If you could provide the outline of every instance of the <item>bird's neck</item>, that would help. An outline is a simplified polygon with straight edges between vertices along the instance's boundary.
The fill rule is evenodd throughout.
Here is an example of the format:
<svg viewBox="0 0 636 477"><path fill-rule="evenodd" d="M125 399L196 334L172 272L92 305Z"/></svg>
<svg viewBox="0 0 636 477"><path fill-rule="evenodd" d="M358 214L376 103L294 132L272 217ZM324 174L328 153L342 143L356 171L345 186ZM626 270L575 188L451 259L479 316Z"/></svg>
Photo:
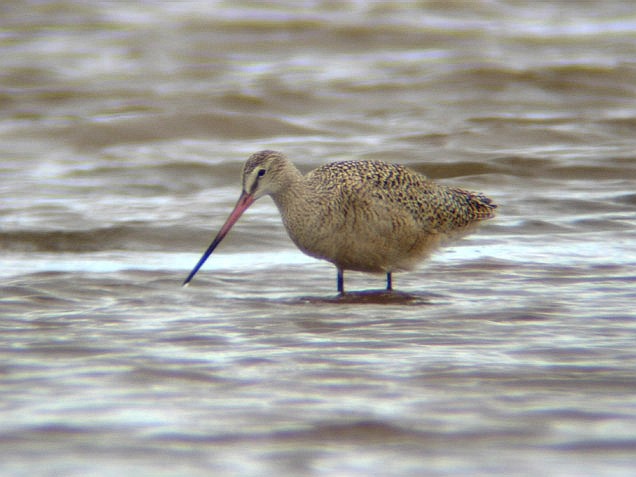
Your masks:
<svg viewBox="0 0 636 477"><path fill-rule="evenodd" d="M320 201L314 188L310 187L304 177L300 176L300 180L294 181L287 187L272 197L281 215L284 226L290 238L303 252L316 256L315 240L322 216L320 212Z"/></svg>
<svg viewBox="0 0 636 477"><path fill-rule="evenodd" d="M297 169L285 175L285 180L281 184L279 188L276 192L271 194L272 198L282 214L304 205L311 194L307 187L305 178Z"/></svg>

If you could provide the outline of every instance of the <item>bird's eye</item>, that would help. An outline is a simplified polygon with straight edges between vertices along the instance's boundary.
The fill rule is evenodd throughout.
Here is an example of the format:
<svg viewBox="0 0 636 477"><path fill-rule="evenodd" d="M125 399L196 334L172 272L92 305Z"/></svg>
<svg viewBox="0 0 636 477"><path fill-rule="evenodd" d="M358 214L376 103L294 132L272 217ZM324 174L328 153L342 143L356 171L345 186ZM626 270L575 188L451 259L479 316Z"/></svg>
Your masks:
<svg viewBox="0 0 636 477"><path fill-rule="evenodd" d="M261 177L265 175L266 171L265 169L260 169L257 174L259 178L260 177Z"/></svg>

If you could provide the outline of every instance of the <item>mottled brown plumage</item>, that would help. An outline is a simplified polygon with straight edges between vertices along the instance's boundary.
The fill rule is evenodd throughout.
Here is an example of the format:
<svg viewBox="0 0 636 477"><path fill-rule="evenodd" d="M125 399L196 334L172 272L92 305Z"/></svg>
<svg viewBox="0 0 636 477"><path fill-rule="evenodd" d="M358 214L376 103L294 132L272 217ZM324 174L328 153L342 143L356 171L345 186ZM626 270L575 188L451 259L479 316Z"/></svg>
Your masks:
<svg viewBox="0 0 636 477"><path fill-rule="evenodd" d="M266 194L271 196L280 212L289 236L305 254L332 262L338 269L338 291L343 292L343 269L387 273L387 288L391 289L391 272L411 269L443 243L468 233L480 221L493 217L496 206L484 195L438 184L404 166L380 162L360 161L337 162L321 166L304 176L281 152L261 151L251 156L242 169L243 192L236 207L214 241L184 283L188 283L242 213L253 201Z"/></svg>

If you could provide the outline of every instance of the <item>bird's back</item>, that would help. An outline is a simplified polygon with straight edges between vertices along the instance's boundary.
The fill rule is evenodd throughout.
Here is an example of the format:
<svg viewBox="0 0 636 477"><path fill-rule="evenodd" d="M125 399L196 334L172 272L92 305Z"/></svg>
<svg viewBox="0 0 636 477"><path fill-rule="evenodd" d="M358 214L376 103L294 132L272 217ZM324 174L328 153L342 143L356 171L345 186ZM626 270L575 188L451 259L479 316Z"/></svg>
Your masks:
<svg viewBox="0 0 636 477"><path fill-rule="evenodd" d="M370 161L346 161L331 163L320 167L308 174L307 179L314 187L337 195L342 201L358 201L363 197L384 204L397 211L408 211L425 230L447 232L467 227L479 221L492 218L496 207L489 198L480 193L475 193L459 188L449 187L435 183L424 176L402 165Z"/></svg>

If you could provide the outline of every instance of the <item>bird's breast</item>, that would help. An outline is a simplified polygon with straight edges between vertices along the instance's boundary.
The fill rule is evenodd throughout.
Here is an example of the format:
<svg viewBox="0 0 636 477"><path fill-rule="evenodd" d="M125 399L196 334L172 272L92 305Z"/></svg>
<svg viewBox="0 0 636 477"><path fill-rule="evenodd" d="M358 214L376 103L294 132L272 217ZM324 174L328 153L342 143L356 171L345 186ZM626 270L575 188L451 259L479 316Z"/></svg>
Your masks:
<svg viewBox="0 0 636 477"><path fill-rule="evenodd" d="M311 256L329 261L342 268L370 272L382 272L412 268L424 256L428 254L436 239L435 234L426 234L408 211L392 208L388 203L365 196L359 196L352 200L343 200L342 196L316 197L309 201L302 199L292 201L284 200L276 201L289 236L299 249Z"/></svg>

